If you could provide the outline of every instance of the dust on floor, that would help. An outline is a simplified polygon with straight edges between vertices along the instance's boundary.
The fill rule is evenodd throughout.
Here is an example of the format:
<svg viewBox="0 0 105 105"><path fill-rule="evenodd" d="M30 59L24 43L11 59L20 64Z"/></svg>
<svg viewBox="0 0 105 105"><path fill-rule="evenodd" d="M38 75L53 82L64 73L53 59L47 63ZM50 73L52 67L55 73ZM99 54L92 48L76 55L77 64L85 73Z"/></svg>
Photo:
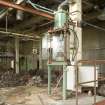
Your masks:
<svg viewBox="0 0 105 105"><path fill-rule="evenodd" d="M56 94L52 96L48 96L47 93L47 87L41 87L29 86L31 87L27 86L20 86L22 87L8 88L1 88L0 91L0 105L75 105L75 98L73 97L74 98L69 98L69 99L65 101L61 100L61 94L62 93L58 92L60 94ZM86 95L85 96L81 96L79 99L79 105L92 105L93 101L93 97L91 95L91 97ZM103 100L105 98L103 97L97 96L97 101Z"/></svg>

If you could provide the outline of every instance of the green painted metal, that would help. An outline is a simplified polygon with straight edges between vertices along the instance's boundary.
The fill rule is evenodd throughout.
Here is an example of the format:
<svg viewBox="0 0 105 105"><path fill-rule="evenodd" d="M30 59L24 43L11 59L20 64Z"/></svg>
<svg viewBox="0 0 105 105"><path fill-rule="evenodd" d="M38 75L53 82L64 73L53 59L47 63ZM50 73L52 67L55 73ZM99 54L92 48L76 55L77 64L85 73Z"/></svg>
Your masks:
<svg viewBox="0 0 105 105"><path fill-rule="evenodd" d="M51 66L48 66L48 95L51 95Z"/></svg>
<svg viewBox="0 0 105 105"><path fill-rule="evenodd" d="M65 62L53 62L49 64L47 64L48 66L48 95L51 95L51 75L52 67L55 66L63 66L63 87L62 96L64 100L66 99L67 95L66 91L67 87L67 73L66 69L67 63Z"/></svg>
<svg viewBox="0 0 105 105"><path fill-rule="evenodd" d="M43 12L45 12L49 14L54 14L54 11L45 7L42 6L34 3L32 2L30 1L32 0L27 0L28 3L31 4L32 7Z"/></svg>
<svg viewBox="0 0 105 105"><path fill-rule="evenodd" d="M55 17L54 22L55 20L54 28L56 29L63 28L67 20L67 12L61 9L55 12Z"/></svg>
<svg viewBox="0 0 105 105"><path fill-rule="evenodd" d="M67 65L67 63L63 62L53 62L49 64L46 65L54 66L58 66Z"/></svg>
<svg viewBox="0 0 105 105"><path fill-rule="evenodd" d="M67 86L67 73L66 66L63 66L63 100L65 100L67 96L67 92L66 94L67 90L66 92Z"/></svg>

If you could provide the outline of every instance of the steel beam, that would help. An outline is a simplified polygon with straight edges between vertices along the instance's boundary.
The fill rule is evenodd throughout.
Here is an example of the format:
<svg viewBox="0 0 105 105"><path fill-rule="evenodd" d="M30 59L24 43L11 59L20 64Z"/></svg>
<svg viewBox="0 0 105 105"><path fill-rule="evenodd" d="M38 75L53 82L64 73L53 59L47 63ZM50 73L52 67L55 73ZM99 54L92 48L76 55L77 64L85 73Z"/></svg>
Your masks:
<svg viewBox="0 0 105 105"><path fill-rule="evenodd" d="M29 7L18 5L11 2L0 0L0 5L3 6L12 8L20 10L31 13L32 14L42 16L47 18L51 20L55 18L54 17L53 15L50 15L46 13L33 9Z"/></svg>

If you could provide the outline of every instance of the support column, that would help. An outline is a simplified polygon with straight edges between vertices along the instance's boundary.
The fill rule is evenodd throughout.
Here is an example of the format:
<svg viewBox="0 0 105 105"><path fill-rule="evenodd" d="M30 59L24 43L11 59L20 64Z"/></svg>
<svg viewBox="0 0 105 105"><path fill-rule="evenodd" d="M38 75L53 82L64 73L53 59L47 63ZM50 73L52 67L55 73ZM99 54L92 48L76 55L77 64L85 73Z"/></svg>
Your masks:
<svg viewBox="0 0 105 105"><path fill-rule="evenodd" d="M19 38L17 36L15 39L15 69L17 74L19 74Z"/></svg>
<svg viewBox="0 0 105 105"><path fill-rule="evenodd" d="M66 90L67 92L67 72L66 67L67 66L63 65L63 100L66 100L67 95Z"/></svg>
<svg viewBox="0 0 105 105"><path fill-rule="evenodd" d="M48 65L48 95L51 95L51 66Z"/></svg>
<svg viewBox="0 0 105 105"><path fill-rule="evenodd" d="M40 43L39 47L40 45L39 52L39 69L42 69L42 41L41 39Z"/></svg>
<svg viewBox="0 0 105 105"><path fill-rule="evenodd" d="M69 8L70 13L70 17L72 20L72 21L76 23L75 30L75 31L77 35L78 41L79 42L78 45L79 43L78 47L78 51L75 59L74 60L75 64L76 62L77 61L82 59L82 29L80 25L77 24L80 23L81 23L82 19L82 0L73 0L74 2L75 3L70 3L70 10ZM78 71L76 67L76 73L75 74L76 78L75 78L76 92L76 105L78 105L78 91L81 91L81 87L78 87L78 80L79 82L78 77ZM72 40L72 43L75 38L76 37L74 37L71 39L69 40ZM74 49L75 49L73 45L73 49L71 47L72 51Z"/></svg>
<svg viewBox="0 0 105 105"><path fill-rule="evenodd" d="M75 2L71 3L70 4L70 17L73 21L77 23L76 28L75 26L75 31L76 31L79 43L79 45L77 46L79 46L77 55L75 60L78 61L76 60L81 60L82 58L82 29L79 25L78 27L78 23L80 23L82 19L82 0L72 0ZM72 40L74 39L73 37Z"/></svg>

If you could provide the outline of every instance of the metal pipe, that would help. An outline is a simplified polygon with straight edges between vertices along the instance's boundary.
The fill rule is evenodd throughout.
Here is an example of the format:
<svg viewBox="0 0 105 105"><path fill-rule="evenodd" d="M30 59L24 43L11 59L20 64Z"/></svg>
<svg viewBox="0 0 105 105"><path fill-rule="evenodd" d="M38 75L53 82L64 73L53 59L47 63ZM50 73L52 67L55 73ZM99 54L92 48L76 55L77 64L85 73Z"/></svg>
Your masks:
<svg viewBox="0 0 105 105"><path fill-rule="evenodd" d="M32 0L28 0L27 2L37 9L45 12L52 13L50 14L54 13L54 10L44 7L40 5L36 4L32 2L30 1Z"/></svg>
<svg viewBox="0 0 105 105"><path fill-rule="evenodd" d="M16 74L19 74L20 70L19 69L19 38L17 36L15 39L15 66Z"/></svg>
<svg viewBox="0 0 105 105"><path fill-rule="evenodd" d="M10 8L9 9L5 9L0 12L0 19L2 19L8 12L9 11L14 10ZM19 4L23 2L25 0L17 0L16 3L17 4Z"/></svg>
<svg viewBox="0 0 105 105"><path fill-rule="evenodd" d="M34 36L26 35L19 33L8 32L4 31L0 31L1 34L12 35L23 37L34 38L36 38Z"/></svg>
<svg viewBox="0 0 105 105"><path fill-rule="evenodd" d="M94 82L95 80L94 85L94 105L96 102L96 64L94 64Z"/></svg>
<svg viewBox="0 0 105 105"><path fill-rule="evenodd" d="M54 19L54 15L50 15L46 13L40 11L27 7L18 5L7 1L0 0L0 5L7 7L9 7L13 8L27 12L32 13L32 14L42 16L47 18L51 20Z"/></svg>
<svg viewBox="0 0 105 105"><path fill-rule="evenodd" d="M28 1L28 3L32 5L31 6L35 8L36 10L44 12L50 14L54 14L54 12L50 12L50 11L39 8L33 3L29 0Z"/></svg>
<svg viewBox="0 0 105 105"><path fill-rule="evenodd" d="M48 65L48 95L51 95L51 67L52 66Z"/></svg>
<svg viewBox="0 0 105 105"><path fill-rule="evenodd" d="M66 67L67 66L63 65L63 100L66 100L67 95L66 91L67 87L67 72Z"/></svg>
<svg viewBox="0 0 105 105"><path fill-rule="evenodd" d="M63 7L69 3L69 0L66 0L63 2L58 6L58 10L63 8Z"/></svg>
<svg viewBox="0 0 105 105"><path fill-rule="evenodd" d="M92 64L93 66L94 62L96 64L105 64L105 60L80 60L76 63L78 64L81 63L88 64Z"/></svg>
<svg viewBox="0 0 105 105"><path fill-rule="evenodd" d="M97 81L101 81L105 80L105 78L104 78L97 80L96 79L96 64L105 64L105 60L79 60L78 62L77 60L76 67L76 105L78 105L78 86L84 84L90 83L94 82L94 104L96 104L96 83ZM78 82L78 69L77 69L79 65L80 64L89 64L94 65L95 69L94 67L94 81L90 81L79 83Z"/></svg>
<svg viewBox="0 0 105 105"><path fill-rule="evenodd" d="M89 83L101 81L105 81L105 78L100 78L102 79L99 79L95 81L93 81L95 80L86 82L78 83L79 87L80 86L84 84L88 84Z"/></svg>
<svg viewBox="0 0 105 105"><path fill-rule="evenodd" d="M76 78L75 76L76 84L76 105L78 105L78 67L79 66L75 65L75 70Z"/></svg>

